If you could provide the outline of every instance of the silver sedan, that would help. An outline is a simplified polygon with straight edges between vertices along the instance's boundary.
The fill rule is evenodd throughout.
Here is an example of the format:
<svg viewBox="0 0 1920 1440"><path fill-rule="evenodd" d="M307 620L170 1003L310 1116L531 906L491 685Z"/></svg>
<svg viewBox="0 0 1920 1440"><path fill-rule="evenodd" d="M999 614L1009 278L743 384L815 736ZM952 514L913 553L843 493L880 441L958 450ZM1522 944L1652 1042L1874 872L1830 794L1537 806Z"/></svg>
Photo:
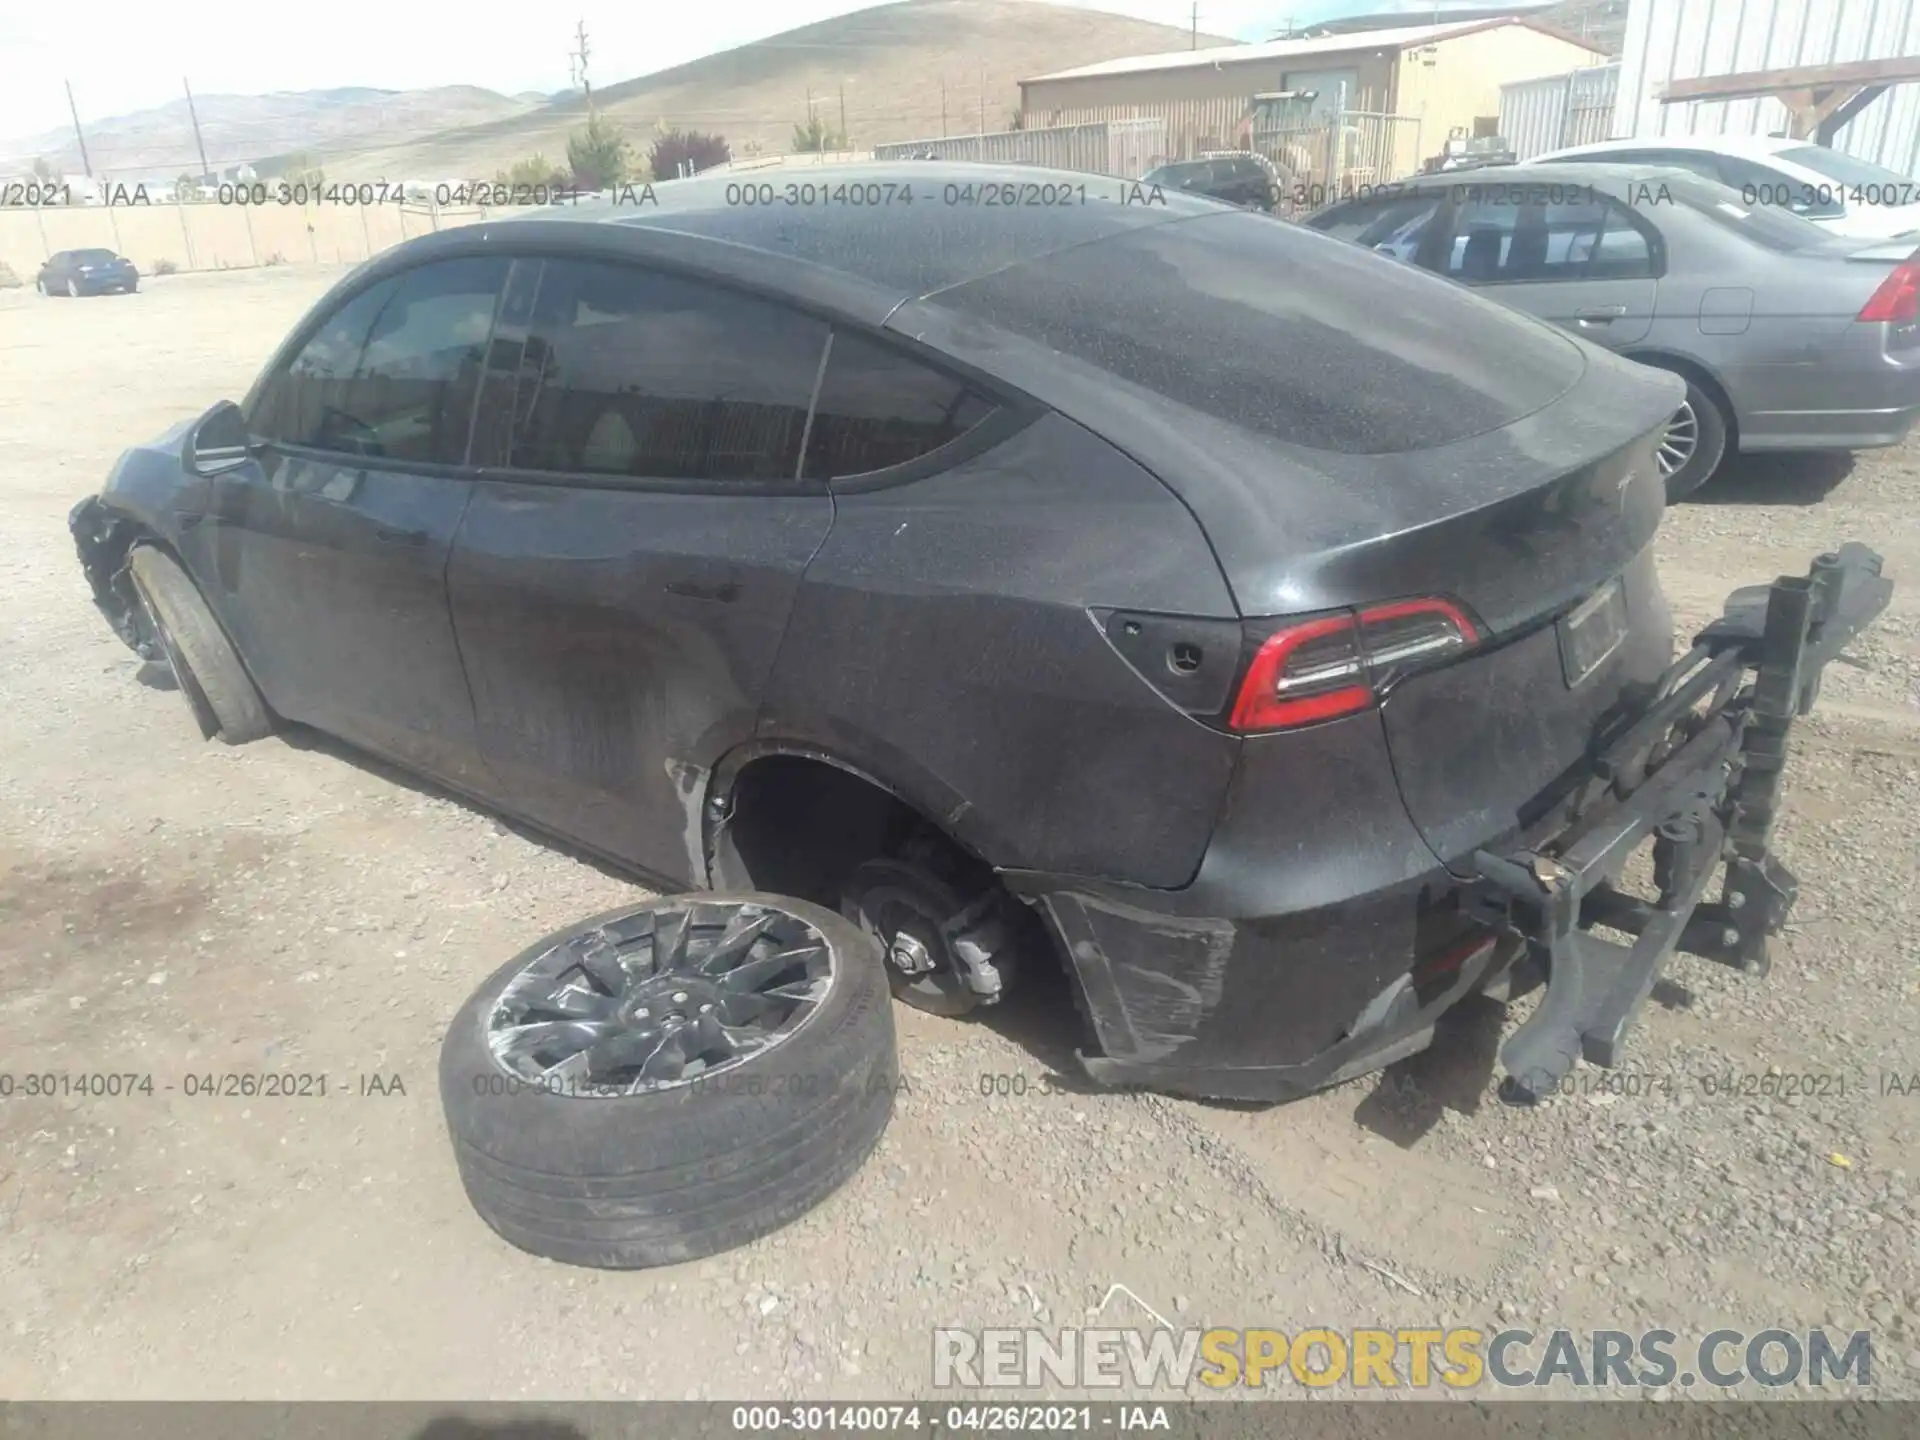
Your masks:
<svg viewBox="0 0 1920 1440"><path fill-rule="evenodd" d="M1414 179L1320 210L1304 224L1441 274L1628 357L1676 373L1688 383L1687 401L1674 418L1660 456L1671 499L1697 487L1734 452L1873 448L1900 443L1920 412L1920 233L1883 241L1842 237L1778 207L1744 204L1740 192L1688 172L1652 166L1556 163Z"/></svg>

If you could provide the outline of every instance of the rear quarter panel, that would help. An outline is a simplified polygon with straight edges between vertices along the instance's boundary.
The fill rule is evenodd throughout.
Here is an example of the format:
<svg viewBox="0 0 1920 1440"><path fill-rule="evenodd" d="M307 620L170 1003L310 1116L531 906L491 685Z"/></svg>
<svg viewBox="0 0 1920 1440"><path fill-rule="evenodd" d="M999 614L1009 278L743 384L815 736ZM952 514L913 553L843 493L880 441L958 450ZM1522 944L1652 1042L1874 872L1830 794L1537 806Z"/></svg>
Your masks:
<svg viewBox="0 0 1920 1440"><path fill-rule="evenodd" d="M1186 716L1144 682L1115 652L1087 614L1090 606L1231 619L1237 613L1214 557L1192 517L1157 479L1084 429L1051 413L991 450L918 482L837 495L833 530L807 570L767 692L758 741L826 752L881 780L993 865L1113 878L1158 888L1184 885L1196 872L1232 773L1239 742Z"/></svg>

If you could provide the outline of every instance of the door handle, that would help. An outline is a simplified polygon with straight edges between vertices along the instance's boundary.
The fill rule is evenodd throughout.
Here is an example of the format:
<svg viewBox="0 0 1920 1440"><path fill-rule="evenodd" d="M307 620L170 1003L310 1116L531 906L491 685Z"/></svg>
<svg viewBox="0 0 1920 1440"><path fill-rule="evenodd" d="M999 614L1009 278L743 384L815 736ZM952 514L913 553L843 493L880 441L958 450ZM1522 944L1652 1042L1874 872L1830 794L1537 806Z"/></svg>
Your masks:
<svg viewBox="0 0 1920 1440"><path fill-rule="evenodd" d="M1621 304L1583 308L1575 312L1574 318L1581 323L1607 323L1614 319L1626 316L1627 306Z"/></svg>
<svg viewBox="0 0 1920 1440"><path fill-rule="evenodd" d="M381 526L377 526L374 533L377 539L387 543L417 547L426 544L428 536L426 530L408 530Z"/></svg>

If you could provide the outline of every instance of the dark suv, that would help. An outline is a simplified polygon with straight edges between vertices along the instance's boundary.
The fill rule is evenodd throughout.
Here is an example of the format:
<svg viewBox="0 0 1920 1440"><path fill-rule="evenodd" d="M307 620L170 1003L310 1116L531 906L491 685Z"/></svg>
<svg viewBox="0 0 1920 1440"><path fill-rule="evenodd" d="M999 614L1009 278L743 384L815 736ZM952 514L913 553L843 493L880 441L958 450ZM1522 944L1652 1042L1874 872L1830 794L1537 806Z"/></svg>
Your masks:
<svg viewBox="0 0 1920 1440"><path fill-rule="evenodd" d="M1275 173L1262 158L1249 153L1220 155L1162 165L1143 175L1141 183L1203 196L1239 206L1271 212L1282 198L1280 184Z"/></svg>
<svg viewBox="0 0 1920 1440"><path fill-rule="evenodd" d="M615 203L449 230L400 245L344 279L293 332L247 396L126 455L70 522L98 603L131 646L171 663L206 733L244 741L283 719L320 728L674 887L757 888L833 904L878 936L899 996L948 1014L999 998L1016 960L1065 963L1092 1027L1094 1077L1214 1095L1278 1098L1368 1069L1423 1043L1440 1011L1471 992L1551 979L1520 1061L1536 1088L1627 1022L1676 944L1747 965L1784 914L1792 883L1764 849L1777 763L1727 780L1752 736L1771 746L1821 665L1886 599L1871 556L1845 551L1783 615L1740 607L1677 668L1651 547L1665 504L1652 450L1681 393L1674 378L1622 361L1438 278L1295 226L1094 177L921 162L835 172L844 204L732 207L719 180L660 186L658 207ZM1664 891L1657 903L1611 890L1626 854L1658 830ZM1687 930L1725 840L1745 908ZM976 198L1037 184L1085 203L987 206ZM1643 936L1631 953L1582 929L1600 915Z"/></svg>

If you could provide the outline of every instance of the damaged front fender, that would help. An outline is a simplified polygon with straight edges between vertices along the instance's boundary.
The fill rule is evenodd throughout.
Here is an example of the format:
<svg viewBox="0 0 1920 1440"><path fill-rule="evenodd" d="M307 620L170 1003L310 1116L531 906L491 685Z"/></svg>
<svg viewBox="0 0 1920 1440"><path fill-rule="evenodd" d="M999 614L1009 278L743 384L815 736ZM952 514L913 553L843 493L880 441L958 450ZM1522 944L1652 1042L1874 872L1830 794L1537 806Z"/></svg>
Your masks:
<svg viewBox="0 0 1920 1440"><path fill-rule="evenodd" d="M161 658L158 641L135 589L127 565L128 553L143 531L135 521L113 509L98 495L81 500L69 513L68 524L96 606L120 638L143 659L151 661Z"/></svg>

